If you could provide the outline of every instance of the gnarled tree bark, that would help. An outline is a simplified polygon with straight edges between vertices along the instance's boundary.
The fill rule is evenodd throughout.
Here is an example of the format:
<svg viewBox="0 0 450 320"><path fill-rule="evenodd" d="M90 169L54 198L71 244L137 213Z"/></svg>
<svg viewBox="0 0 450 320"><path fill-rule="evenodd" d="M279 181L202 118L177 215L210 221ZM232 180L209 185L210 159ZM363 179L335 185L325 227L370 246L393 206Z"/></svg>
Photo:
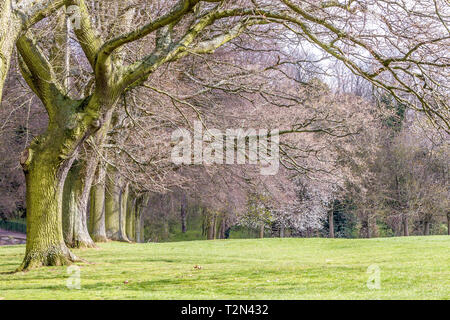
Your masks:
<svg viewBox="0 0 450 320"><path fill-rule="evenodd" d="M18 271L26 270L41 266L54 265L65 265L77 260L64 243L62 228L62 197L64 181L73 160L67 159L61 162L53 154L61 152L60 146L62 141L53 141L49 138L54 136L55 131L49 130L40 140L36 140L32 146L26 150L21 160L25 175L27 188L27 241L25 258Z"/></svg>

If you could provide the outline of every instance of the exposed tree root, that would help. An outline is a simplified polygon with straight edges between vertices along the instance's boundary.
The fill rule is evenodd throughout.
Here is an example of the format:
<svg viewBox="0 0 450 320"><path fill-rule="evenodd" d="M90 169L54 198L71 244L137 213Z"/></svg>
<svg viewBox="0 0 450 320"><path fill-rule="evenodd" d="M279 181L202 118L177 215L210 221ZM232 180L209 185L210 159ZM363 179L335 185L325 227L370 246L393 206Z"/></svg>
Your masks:
<svg viewBox="0 0 450 320"><path fill-rule="evenodd" d="M97 247L93 241L74 240L72 243L67 244L67 245L69 248L80 249L97 248Z"/></svg>
<svg viewBox="0 0 450 320"><path fill-rule="evenodd" d="M93 235L91 236L94 242L97 243L103 243L108 242L108 240L106 236L101 236Z"/></svg>
<svg viewBox="0 0 450 320"><path fill-rule="evenodd" d="M28 251L22 263L16 271L17 272L23 272L45 266L60 266L69 265L74 262L78 262L83 261L75 256L69 249L64 246L60 246L58 247L51 247L44 251L36 250Z"/></svg>

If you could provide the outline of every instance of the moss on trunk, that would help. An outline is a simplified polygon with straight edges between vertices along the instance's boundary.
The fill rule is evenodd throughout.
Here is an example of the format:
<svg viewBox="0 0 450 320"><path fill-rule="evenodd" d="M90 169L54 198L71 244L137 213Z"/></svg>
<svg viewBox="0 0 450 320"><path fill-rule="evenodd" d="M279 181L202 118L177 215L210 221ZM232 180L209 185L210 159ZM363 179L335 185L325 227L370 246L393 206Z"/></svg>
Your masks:
<svg viewBox="0 0 450 320"><path fill-rule="evenodd" d="M136 200L133 196L129 196L129 197L126 210L126 232L127 238L131 241L135 241L135 231L136 211Z"/></svg>
<svg viewBox="0 0 450 320"><path fill-rule="evenodd" d="M37 147L27 149L22 158L26 180L27 192L26 196L27 200L27 240L25 258L18 270L21 271L43 266L66 265L78 259L69 251L64 241L62 227L62 215L63 189L64 181L67 175L68 169L71 166L72 160L58 161L58 157L53 156L55 151L53 148L42 148Z"/></svg>

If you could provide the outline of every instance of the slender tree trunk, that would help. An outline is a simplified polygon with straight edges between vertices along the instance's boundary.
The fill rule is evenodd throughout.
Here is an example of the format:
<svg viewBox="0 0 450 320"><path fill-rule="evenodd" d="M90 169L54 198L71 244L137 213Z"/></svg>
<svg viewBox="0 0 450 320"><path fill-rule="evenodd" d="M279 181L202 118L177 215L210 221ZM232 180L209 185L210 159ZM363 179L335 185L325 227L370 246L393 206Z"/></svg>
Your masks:
<svg viewBox="0 0 450 320"><path fill-rule="evenodd" d="M127 212L128 203L129 195L129 184L127 181L123 187L121 194L120 201L119 223L119 233L122 240L126 242L131 242L130 241L127 236L126 228Z"/></svg>
<svg viewBox="0 0 450 320"><path fill-rule="evenodd" d="M90 211L90 232L92 239L96 242L107 242L105 219L105 182L106 170L104 166L100 164L97 169L95 182L92 186L91 190Z"/></svg>
<svg viewBox="0 0 450 320"><path fill-rule="evenodd" d="M403 226L403 236L408 237L409 235L409 224L408 217L405 213L402 218Z"/></svg>
<svg viewBox="0 0 450 320"><path fill-rule="evenodd" d="M447 223L448 235L450 235L450 212L448 213L447 214Z"/></svg>
<svg viewBox="0 0 450 320"><path fill-rule="evenodd" d="M217 239L217 214L215 214L213 218L213 239Z"/></svg>
<svg viewBox="0 0 450 320"><path fill-rule="evenodd" d="M150 198L148 194L143 195L145 196L141 196L139 202L137 206L136 229L136 237L138 242L141 243L145 242L144 227L144 212L148 205L149 199Z"/></svg>
<svg viewBox="0 0 450 320"><path fill-rule="evenodd" d="M72 242L74 238L75 222L78 218L77 205L76 206L77 196L75 190L80 188L75 185L80 183L80 180L78 178L80 171L80 167L77 165L71 167L66 178L63 190L63 211L62 217L63 233L65 242L69 247Z"/></svg>
<svg viewBox="0 0 450 320"><path fill-rule="evenodd" d="M370 238L371 236L370 216L370 214L366 212L362 213L364 214L361 218L361 228L359 234L360 237L363 238Z"/></svg>
<svg viewBox="0 0 450 320"><path fill-rule="evenodd" d="M126 211L126 232L127 238L131 241L135 241L135 228L136 208L136 200L134 196L130 193L128 199Z"/></svg>
<svg viewBox="0 0 450 320"><path fill-rule="evenodd" d="M187 206L186 195L183 193L181 201L180 216L181 214L181 227L182 233L186 233L187 229L186 225L187 215Z"/></svg>
<svg viewBox="0 0 450 320"><path fill-rule="evenodd" d="M11 0L0 0L0 104L2 100L3 89L10 66L11 59L14 47L17 40L22 30L21 20L13 13L11 5Z"/></svg>
<svg viewBox="0 0 450 320"><path fill-rule="evenodd" d="M216 220L215 213L211 212L208 212L208 235L207 239L210 240L214 240L215 238L215 234Z"/></svg>
<svg viewBox="0 0 450 320"><path fill-rule="evenodd" d="M124 238L120 228L121 204L121 178L116 169L109 165L107 167L106 187L105 204L105 219L106 233L108 238L112 240L121 241L128 241L128 239Z"/></svg>
<svg viewBox="0 0 450 320"><path fill-rule="evenodd" d="M142 214L142 204L141 206L142 199L143 198L139 197L136 202L136 208L135 227L135 240L137 243L141 243L143 242L141 238L142 234L141 233L143 219Z"/></svg>
<svg viewBox="0 0 450 320"><path fill-rule="evenodd" d="M423 234L424 236L428 236L430 233L430 222L428 218L425 218L424 223Z"/></svg>
<svg viewBox="0 0 450 320"><path fill-rule="evenodd" d="M219 230L219 239L225 239L226 223L226 218L224 214L221 218Z"/></svg>
<svg viewBox="0 0 450 320"><path fill-rule="evenodd" d="M207 208L199 208L199 211L201 211L202 219L202 236L208 236L208 230L209 220L208 213L206 209Z"/></svg>
<svg viewBox="0 0 450 320"><path fill-rule="evenodd" d="M135 227L136 233L136 242L140 243L145 242L144 235L144 222L143 224L144 209L148 206L149 198L150 198L148 194L144 194L146 195L141 196L137 199L136 210L136 223Z"/></svg>
<svg viewBox="0 0 450 320"><path fill-rule="evenodd" d="M265 237L264 236L265 227L263 223L260 225L259 235L259 239L260 237L261 239Z"/></svg>
<svg viewBox="0 0 450 320"><path fill-rule="evenodd" d="M75 187L74 184L78 183L77 174L74 173L75 168L72 167L67 176L66 179L63 190L63 198L62 219L63 233L64 239L66 244L72 241L74 237L74 230L75 220L77 215L76 208L76 195L73 191Z"/></svg>
<svg viewBox="0 0 450 320"><path fill-rule="evenodd" d="M331 209L328 216L329 228L329 238L335 238L334 221L334 204L332 210Z"/></svg>

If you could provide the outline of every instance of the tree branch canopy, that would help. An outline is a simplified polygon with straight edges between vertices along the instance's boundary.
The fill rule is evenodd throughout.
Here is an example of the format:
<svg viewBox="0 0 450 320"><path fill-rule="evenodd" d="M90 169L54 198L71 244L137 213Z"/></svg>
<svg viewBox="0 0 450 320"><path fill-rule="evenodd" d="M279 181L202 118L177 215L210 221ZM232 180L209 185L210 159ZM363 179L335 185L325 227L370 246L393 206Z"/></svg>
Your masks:
<svg viewBox="0 0 450 320"><path fill-rule="evenodd" d="M55 105L51 102L63 96L63 90L54 73L53 67L37 44L36 41L30 31L19 38L17 42L17 48L23 61L27 67L25 71L27 75L25 77L28 82L32 81L32 87L35 92L43 102L46 107L51 118L55 115L55 110L49 106Z"/></svg>
<svg viewBox="0 0 450 320"><path fill-rule="evenodd" d="M9 70L12 52L15 44L21 33L27 30L33 25L50 15L63 6L65 0L42 0L30 2L26 1L21 1L18 5L14 5L11 0L0 0L0 86L0 102L2 101L3 89L4 83Z"/></svg>

